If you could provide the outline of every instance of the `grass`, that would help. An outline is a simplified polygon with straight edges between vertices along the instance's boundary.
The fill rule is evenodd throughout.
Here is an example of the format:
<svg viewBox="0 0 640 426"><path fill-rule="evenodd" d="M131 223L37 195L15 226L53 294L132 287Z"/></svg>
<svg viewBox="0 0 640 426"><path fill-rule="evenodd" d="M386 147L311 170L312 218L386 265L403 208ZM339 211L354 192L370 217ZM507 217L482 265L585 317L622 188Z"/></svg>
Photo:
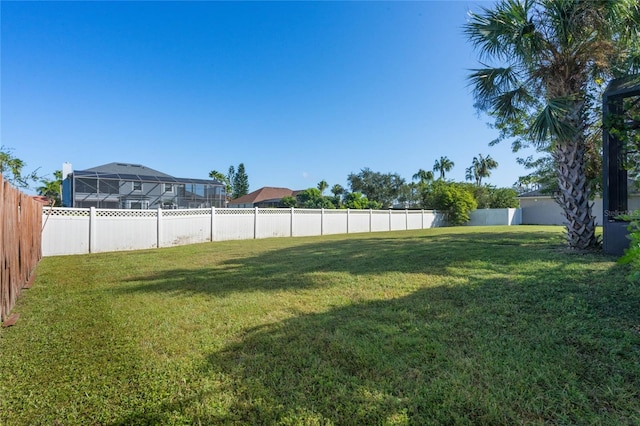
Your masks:
<svg viewBox="0 0 640 426"><path fill-rule="evenodd" d="M366 424L640 424L640 286L626 281L624 268L602 254L576 254L565 251L560 227L454 228L327 237L220 242L156 250L46 258L39 264L36 284L22 296L14 311L22 314L16 326L0 330L0 424L6 425L243 424L319 425Z"/></svg>

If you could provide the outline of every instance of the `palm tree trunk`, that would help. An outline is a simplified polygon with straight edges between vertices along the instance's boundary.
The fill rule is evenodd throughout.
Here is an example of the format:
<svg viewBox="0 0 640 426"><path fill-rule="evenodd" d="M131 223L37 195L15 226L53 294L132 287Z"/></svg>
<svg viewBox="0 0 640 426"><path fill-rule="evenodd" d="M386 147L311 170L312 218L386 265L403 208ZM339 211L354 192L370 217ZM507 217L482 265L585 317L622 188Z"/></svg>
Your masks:
<svg viewBox="0 0 640 426"><path fill-rule="evenodd" d="M569 248L583 250L599 247L599 240L595 234L596 225L592 210L593 204L589 199L589 189L585 173L585 158L584 145L579 136L571 140L556 144L554 153L559 190L556 196L556 200L562 208L566 220L565 224Z"/></svg>

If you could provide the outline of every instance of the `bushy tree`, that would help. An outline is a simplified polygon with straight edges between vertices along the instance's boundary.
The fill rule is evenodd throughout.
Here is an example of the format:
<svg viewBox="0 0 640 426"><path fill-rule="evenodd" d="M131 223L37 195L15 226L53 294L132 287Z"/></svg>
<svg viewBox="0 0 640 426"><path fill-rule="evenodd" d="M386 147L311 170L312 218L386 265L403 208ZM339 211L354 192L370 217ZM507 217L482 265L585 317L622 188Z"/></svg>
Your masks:
<svg viewBox="0 0 640 426"><path fill-rule="evenodd" d="M407 208L414 208L420 205L420 197L419 192L421 183L410 182L412 183L405 184L401 186L397 199L398 203Z"/></svg>
<svg viewBox="0 0 640 426"><path fill-rule="evenodd" d="M459 183L458 185L465 188L473 194L478 209L497 208L517 208L519 205L518 194L516 190L512 188L499 188L489 185L478 186L470 183Z"/></svg>
<svg viewBox="0 0 640 426"><path fill-rule="evenodd" d="M297 207L298 203L296 198L292 196L286 196L281 199L280 204L284 207Z"/></svg>
<svg viewBox="0 0 640 426"><path fill-rule="evenodd" d="M26 164L20 159L14 156L11 149L4 146L0 146L0 173L6 181L19 188L28 188L31 182L36 182L39 178L37 174L37 170L29 173L24 173L24 168Z"/></svg>
<svg viewBox="0 0 640 426"><path fill-rule="evenodd" d="M374 172L368 168L364 168L357 174L351 173L348 177L352 192L360 192L366 196L368 200L380 203L383 208L391 207L394 201L398 198L400 190L405 181L398 174Z"/></svg>
<svg viewBox="0 0 640 426"><path fill-rule="evenodd" d="M304 208L319 208L332 209L336 208L330 197L326 197L322 195L320 189L316 188L309 188L302 191L296 196L298 203L298 205Z"/></svg>
<svg viewBox="0 0 640 426"><path fill-rule="evenodd" d="M554 160L550 155L545 155L535 158L532 156L517 159L518 164L522 164L526 170L533 170L526 175L518 177L515 186L520 193L536 190L540 190L544 194L552 195L558 191Z"/></svg>
<svg viewBox="0 0 640 426"><path fill-rule="evenodd" d="M490 203L489 208L515 208L519 207L518 193L514 189L510 188L492 188L490 195Z"/></svg>
<svg viewBox="0 0 640 426"><path fill-rule="evenodd" d="M344 202L344 207L351 209L372 209L374 210L383 208L379 202L368 200L366 196L359 192L352 192L345 195Z"/></svg>
<svg viewBox="0 0 640 426"><path fill-rule="evenodd" d="M443 180L437 180L433 184L423 187L422 202L423 208L434 209L444 213L447 221L450 225L461 225L467 223L470 219L469 214L478 206L471 191L466 188L464 184L460 184L453 182L447 182Z"/></svg>

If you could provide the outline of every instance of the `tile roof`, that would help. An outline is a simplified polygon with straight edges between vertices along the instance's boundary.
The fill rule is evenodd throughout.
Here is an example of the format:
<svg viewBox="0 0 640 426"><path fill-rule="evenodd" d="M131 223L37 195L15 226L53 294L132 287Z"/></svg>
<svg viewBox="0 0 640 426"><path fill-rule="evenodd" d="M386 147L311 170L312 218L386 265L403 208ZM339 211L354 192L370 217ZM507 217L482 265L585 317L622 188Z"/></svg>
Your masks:
<svg viewBox="0 0 640 426"><path fill-rule="evenodd" d="M262 201L269 200L280 199L286 196L295 196L299 191L294 191L290 189L286 188L268 187L263 187L259 189L241 197L229 201L229 204L253 204L258 203Z"/></svg>

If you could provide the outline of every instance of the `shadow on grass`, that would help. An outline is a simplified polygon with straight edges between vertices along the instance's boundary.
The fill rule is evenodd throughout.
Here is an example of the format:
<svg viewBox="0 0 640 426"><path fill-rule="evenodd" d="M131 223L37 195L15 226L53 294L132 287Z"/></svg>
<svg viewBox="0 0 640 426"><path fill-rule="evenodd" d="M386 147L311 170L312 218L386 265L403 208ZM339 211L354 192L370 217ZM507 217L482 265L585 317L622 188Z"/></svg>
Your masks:
<svg viewBox="0 0 640 426"><path fill-rule="evenodd" d="M409 240L383 238L307 244L240 260L238 264L197 271L166 271L150 278L132 291L191 291L222 295L232 291L317 286L316 282L307 278L305 272L324 270L367 275L392 271L448 274L453 265L472 263L502 273L535 258L555 261L549 268L530 270L517 283L496 274L469 274L465 285L443 285L421 289L403 297L391 300L368 301L246 330L242 337L210 355L199 374L204 385L195 394L128 417L116 424L173 423L177 417L202 424L511 424L515 423L632 424L639 422L640 404L637 391L640 387L640 333L640 291L627 283L619 266L602 271L575 268L604 258L597 255L575 256L549 251L549 234L514 237L504 234L420 238ZM197 285L183 290L194 279Z"/></svg>
<svg viewBox="0 0 640 426"><path fill-rule="evenodd" d="M367 302L302 316L248 330L240 340L211 355L199 375L205 380L221 380L215 392L200 391L194 396L167 404L152 412L134 414L118 424L171 423L176 412L193 423L214 424L512 424L516 423L627 424L637 423L640 406L636 391L640 386L640 337L632 324L640 324L639 293L621 282L611 283L608 272L596 275L558 288L543 281L547 271L540 273L516 288L490 280L475 282L473 286L442 286L420 290L400 299Z"/></svg>
<svg viewBox="0 0 640 426"><path fill-rule="evenodd" d="M511 266L523 262L524 249L535 252L536 258L549 255L549 246L561 249L561 236L544 232L518 233L486 233L439 235L406 238L399 234L396 238L376 237L321 241L293 245L256 255L220 261L216 259L215 249L211 250L210 266L164 270L127 279L127 285L118 290L125 293L146 292L165 292L170 294L191 293L203 293L215 296L223 296L233 293L252 291L265 291L312 288L325 285L323 281L316 279L318 273L346 273L356 276L368 276L394 272L409 273L425 273L433 275L446 275L452 273L450 268L476 261L487 262L487 267L498 270L509 270Z"/></svg>

